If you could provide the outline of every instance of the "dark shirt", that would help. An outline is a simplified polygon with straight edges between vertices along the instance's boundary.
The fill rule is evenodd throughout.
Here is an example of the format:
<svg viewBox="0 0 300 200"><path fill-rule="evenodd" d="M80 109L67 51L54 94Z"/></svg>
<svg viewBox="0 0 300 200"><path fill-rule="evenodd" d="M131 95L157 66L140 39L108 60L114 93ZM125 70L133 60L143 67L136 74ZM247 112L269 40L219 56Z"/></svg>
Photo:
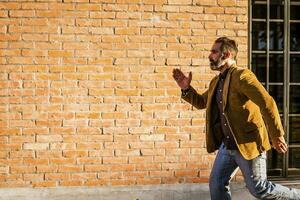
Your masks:
<svg viewBox="0 0 300 200"><path fill-rule="evenodd" d="M223 111L222 103L223 99L222 94L223 96L223 91L225 79L227 75L229 68L224 71L224 72L219 74L219 80L215 93L215 97L218 109L218 115L219 115L218 119L221 125L221 130L223 134L223 142L227 149L233 150L237 150L237 147L232 133L229 127L229 124L226 119L225 115Z"/></svg>

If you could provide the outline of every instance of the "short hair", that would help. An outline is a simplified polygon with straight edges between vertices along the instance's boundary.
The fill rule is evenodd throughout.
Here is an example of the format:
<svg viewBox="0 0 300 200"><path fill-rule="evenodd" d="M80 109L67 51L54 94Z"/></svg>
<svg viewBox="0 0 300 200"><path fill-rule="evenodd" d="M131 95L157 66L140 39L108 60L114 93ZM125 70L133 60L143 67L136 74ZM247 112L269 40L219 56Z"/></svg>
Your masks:
<svg viewBox="0 0 300 200"><path fill-rule="evenodd" d="M227 37L221 37L217 39L216 38L215 43L221 43L221 45L220 49L221 53L223 53L227 51L230 51L232 54L235 61L237 56L238 50L238 46L235 40L230 39Z"/></svg>

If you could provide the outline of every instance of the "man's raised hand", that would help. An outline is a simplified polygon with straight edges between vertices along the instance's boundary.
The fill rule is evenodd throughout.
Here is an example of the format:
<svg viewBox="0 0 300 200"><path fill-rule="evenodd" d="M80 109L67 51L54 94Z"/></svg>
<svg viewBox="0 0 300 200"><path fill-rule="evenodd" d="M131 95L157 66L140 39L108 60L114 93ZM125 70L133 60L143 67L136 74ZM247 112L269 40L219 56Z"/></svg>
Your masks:
<svg viewBox="0 0 300 200"><path fill-rule="evenodd" d="M173 69L173 77L177 83L180 88L184 90L188 89L190 86L190 85L192 78L192 71L191 73L190 71L188 76L185 76L183 72L179 69Z"/></svg>

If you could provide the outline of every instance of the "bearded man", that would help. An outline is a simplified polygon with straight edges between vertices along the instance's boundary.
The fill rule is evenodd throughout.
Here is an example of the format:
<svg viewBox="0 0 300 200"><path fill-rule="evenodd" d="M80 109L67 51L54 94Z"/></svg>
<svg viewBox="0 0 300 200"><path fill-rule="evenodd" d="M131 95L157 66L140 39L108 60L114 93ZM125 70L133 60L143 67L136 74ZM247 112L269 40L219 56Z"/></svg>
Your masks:
<svg viewBox="0 0 300 200"><path fill-rule="evenodd" d="M200 94L190 85L192 78L192 72L187 76L179 69L173 69L173 76L178 85L181 89L183 99L199 109L206 109L206 143L207 151L211 153L218 150L211 173L209 182L211 199L216 200L231 199L229 183L239 167L242 173L248 189L253 196L259 199L289 199L300 200L300 190L285 187L281 185L273 183L267 180L266 167L266 151L270 150L272 146L280 153L285 153L288 148L284 138L284 132L277 107L275 102L255 76L249 69L237 67L236 60L238 49L235 41L226 37L221 37L216 40L211 49L209 57L210 64L210 68L220 72L218 76L214 77L211 81L208 89L204 93Z"/></svg>

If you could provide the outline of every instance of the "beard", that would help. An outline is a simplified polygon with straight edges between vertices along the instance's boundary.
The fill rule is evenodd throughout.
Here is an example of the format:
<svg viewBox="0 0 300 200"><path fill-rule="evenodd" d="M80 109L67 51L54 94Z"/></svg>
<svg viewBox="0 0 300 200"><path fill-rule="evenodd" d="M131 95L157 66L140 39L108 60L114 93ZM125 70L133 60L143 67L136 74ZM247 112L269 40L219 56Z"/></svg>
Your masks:
<svg viewBox="0 0 300 200"><path fill-rule="evenodd" d="M210 59L210 66L211 70L216 70L220 71L224 65L223 60L221 55L217 60Z"/></svg>

